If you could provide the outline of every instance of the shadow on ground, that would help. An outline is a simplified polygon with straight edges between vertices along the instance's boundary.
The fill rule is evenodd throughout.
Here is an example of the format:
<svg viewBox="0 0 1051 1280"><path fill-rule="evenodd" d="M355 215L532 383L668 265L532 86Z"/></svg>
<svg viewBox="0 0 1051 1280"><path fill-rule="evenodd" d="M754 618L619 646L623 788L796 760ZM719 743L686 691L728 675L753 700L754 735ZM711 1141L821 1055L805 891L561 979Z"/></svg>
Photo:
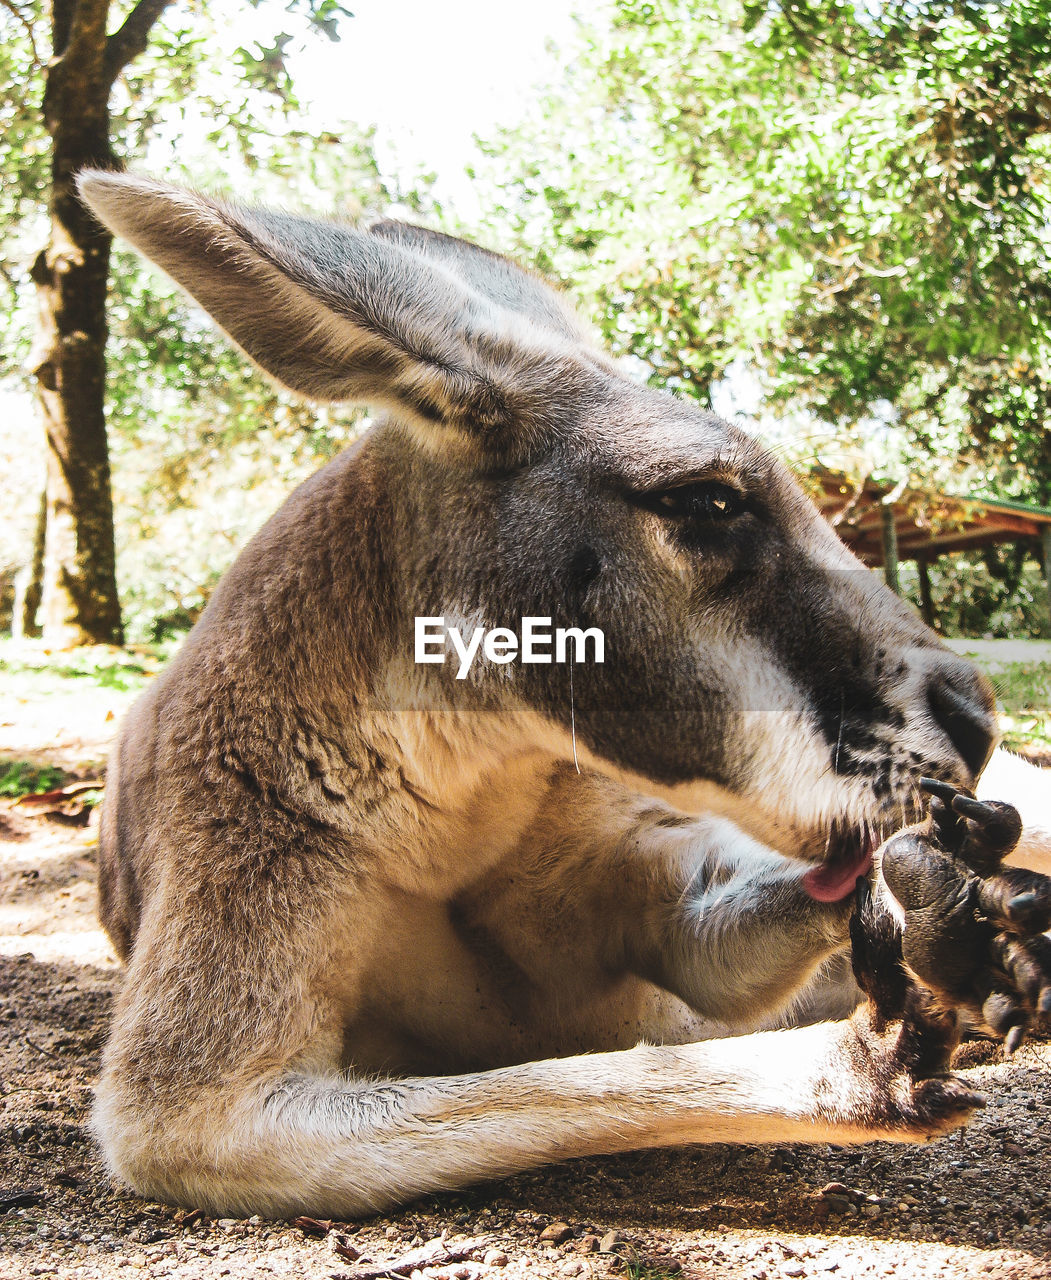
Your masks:
<svg viewBox="0 0 1051 1280"><path fill-rule="evenodd" d="M1051 1100L1048 1047L1030 1047L1009 1065L985 1045L966 1050L966 1070L990 1096L990 1105L968 1131L922 1149L891 1146L745 1149L721 1146L578 1161L461 1194L433 1197L376 1221L307 1230L285 1223L218 1221L143 1202L111 1185L86 1128L92 1086L119 973L108 967L42 962L27 954L0 957L0 1148L4 1153L0 1195L0 1274L111 1278L145 1271L158 1276L356 1275L365 1264L337 1254L338 1245L377 1261L394 1260L442 1232L484 1238L475 1255L495 1257L498 1265L470 1262L425 1273L441 1277L633 1275L648 1280L674 1275L762 1277L820 1275L1051 1276L1047 1170L1051 1156ZM818 1194L830 1181L843 1184L832 1198Z"/></svg>

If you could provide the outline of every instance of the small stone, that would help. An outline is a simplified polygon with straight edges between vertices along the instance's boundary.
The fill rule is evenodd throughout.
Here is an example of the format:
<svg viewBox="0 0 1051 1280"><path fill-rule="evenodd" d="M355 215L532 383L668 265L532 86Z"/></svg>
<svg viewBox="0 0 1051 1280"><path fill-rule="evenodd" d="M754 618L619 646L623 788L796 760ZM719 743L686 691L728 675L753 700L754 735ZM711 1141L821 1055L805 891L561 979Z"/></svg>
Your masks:
<svg viewBox="0 0 1051 1280"><path fill-rule="evenodd" d="M799 1262L789 1262L781 1267L781 1274L787 1277L794 1278L805 1276L805 1269Z"/></svg>
<svg viewBox="0 0 1051 1280"><path fill-rule="evenodd" d="M578 1258L568 1261L562 1265L561 1270L562 1274L569 1276L575 1276L580 1274L587 1269L587 1264L582 1260Z"/></svg>
<svg viewBox="0 0 1051 1280"><path fill-rule="evenodd" d="M613 1252L616 1245L624 1241L624 1234L618 1230L610 1230L604 1234L599 1243L599 1251L603 1253L608 1253Z"/></svg>
<svg viewBox="0 0 1051 1280"><path fill-rule="evenodd" d="M555 1222L544 1228L539 1237L540 1240L556 1244L561 1244L568 1240L573 1234L573 1229L569 1224L562 1222Z"/></svg>
<svg viewBox="0 0 1051 1280"><path fill-rule="evenodd" d="M497 1267L504 1267L508 1265L509 1259L508 1255L502 1249L496 1248L491 1248L483 1255L483 1262L486 1266Z"/></svg>
<svg viewBox="0 0 1051 1280"><path fill-rule="evenodd" d="M356 1261L362 1256L361 1251L354 1246L346 1235L339 1233L332 1233L328 1238L329 1247L340 1258L349 1261Z"/></svg>
<svg viewBox="0 0 1051 1280"><path fill-rule="evenodd" d="M860 1212L862 1216L868 1219L877 1219L881 1214L881 1209L878 1204L866 1203L860 1207Z"/></svg>

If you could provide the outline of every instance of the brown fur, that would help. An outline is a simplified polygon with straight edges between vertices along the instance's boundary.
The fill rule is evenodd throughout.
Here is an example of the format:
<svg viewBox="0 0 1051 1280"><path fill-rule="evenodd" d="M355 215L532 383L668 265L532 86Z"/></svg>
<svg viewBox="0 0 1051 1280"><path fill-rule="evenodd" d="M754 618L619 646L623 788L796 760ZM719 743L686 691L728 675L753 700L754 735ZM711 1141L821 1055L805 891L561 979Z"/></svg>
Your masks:
<svg viewBox="0 0 1051 1280"><path fill-rule="evenodd" d="M99 1086L96 1126L114 1171L145 1194L224 1211L351 1214L574 1154L701 1140L913 1140L959 1123L975 1100L951 1087L917 1086L894 1044L852 1023L773 1031L845 942L849 901L817 902L803 877L825 858L842 858L915 810L919 772L969 782L993 742L988 688L844 550L781 466L740 430L627 379L588 345L570 308L535 277L466 243L386 222L373 232L243 209L138 178L96 173L81 181L86 200L205 304L237 343L298 392L380 402L392 410L359 444L300 488L240 556L173 664L130 714L109 773L101 852L101 916L129 968ZM606 632L604 665L476 666L468 678L413 662L412 625L417 614L512 627L529 614ZM742 504L729 519L666 511L688 490L702 504L727 486ZM962 728L938 713L947 696L965 708Z"/></svg>

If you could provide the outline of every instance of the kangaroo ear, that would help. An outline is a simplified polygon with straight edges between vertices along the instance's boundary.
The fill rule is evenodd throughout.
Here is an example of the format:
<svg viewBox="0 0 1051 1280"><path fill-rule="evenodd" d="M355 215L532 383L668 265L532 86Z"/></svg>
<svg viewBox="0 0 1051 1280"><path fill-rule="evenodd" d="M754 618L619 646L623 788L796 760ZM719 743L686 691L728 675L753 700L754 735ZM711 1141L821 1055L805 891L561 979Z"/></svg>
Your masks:
<svg viewBox="0 0 1051 1280"><path fill-rule="evenodd" d="M451 421L468 427L494 428L509 425L521 412L515 401L525 389L535 393L538 371L568 349L569 328L529 321L536 311L523 305L530 289L542 297L545 286L521 271L523 285L484 290L480 270L456 270L472 257L423 252L429 233L396 237L273 211L245 208L142 177L89 170L78 179L82 197L104 223L149 256L202 305L248 357L289 388L313 399L395 405L426 422ZM513 282L517 269L506 263L505 275ZM551 294L551 316L559 313L558 300Z"/></svg>
<svg viewBox="0 0 1051 1280"><path fill-rule="evenodd" d="M558 336L573 342L586 343L590 340L576 312L564 297L551 288L538 276L496 253L452 236L392 220L385 220L372 225L371 232L433 260L444 264L475 291L502 307L520 314L545 327Z"/></svg>

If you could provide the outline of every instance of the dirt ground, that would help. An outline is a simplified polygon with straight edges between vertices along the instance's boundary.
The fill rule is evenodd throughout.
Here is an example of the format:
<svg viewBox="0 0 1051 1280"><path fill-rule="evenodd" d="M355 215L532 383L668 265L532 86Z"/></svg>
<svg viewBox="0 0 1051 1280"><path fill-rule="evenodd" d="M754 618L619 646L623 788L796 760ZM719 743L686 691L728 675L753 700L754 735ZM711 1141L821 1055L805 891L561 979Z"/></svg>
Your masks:
<svg viewBox="0 0 1051 1280"><path fill-rule="evenodd" d="M617 1275L646 1280L680 1275L774 1280L778 1277L1051 1277L1051 1045L1028 1045L1009 1063L988 1045L964 1046L961 1071L990 1101L967 1130L924 1148L799 1146L751 1149L722 1146L580 1161L463 1193L430 1198L393 1215L359 1224L218 1220L141 1201L110 1183L91 1141L86 1118L119 968L94 919L94 830L58 813L40 814L4 801L0 814L0 1277L187 1277L341 1277L369 1280L386 1273L446 1280ZM0 698L0 756L57 763L92 777L129 695L93 689L86 702Z"/></svg>

